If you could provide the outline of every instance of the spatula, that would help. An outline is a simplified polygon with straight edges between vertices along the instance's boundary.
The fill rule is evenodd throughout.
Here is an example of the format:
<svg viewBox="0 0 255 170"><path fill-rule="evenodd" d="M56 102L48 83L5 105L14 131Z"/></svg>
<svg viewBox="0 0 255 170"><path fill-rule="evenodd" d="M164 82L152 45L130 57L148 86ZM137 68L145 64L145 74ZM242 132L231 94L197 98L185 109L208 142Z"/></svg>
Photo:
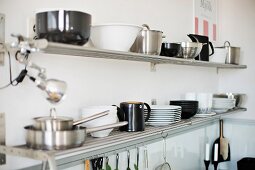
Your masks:
<svg viewBox="0 0 255 170"><path fill-rule="evenodd" d="M228 144L229 145L228 139L224 138L223 133L223 120L220 120L220 132L221 130L220 135L220 154L225 162L226 159L227 161L229 149L228 146L229 148Z"/></svg>
<svg viewBox="0 0 255 170"><path fill-rule="evenodd" d="M218 144L219 148L218 149L218 162L230 161L230 148L229 144L228 139L225 138L223 134L223 120L220 120L219 125L220 123L220 137L216 139L213 146L212 155L212 160L214 160L214 148L215 144Z"/></svg>

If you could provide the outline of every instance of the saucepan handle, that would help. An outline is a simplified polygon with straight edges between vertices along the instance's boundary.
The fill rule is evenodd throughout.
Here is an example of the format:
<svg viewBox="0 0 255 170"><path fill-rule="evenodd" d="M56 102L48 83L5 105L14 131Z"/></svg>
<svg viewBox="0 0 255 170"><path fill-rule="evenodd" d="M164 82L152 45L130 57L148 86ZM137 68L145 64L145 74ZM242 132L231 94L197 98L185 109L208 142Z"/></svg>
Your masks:
<svg viewBox="0 0 255 170"><path fill-rule="evenodd" d="M96 132L99 131L107 129L109 129L122 126L126 125L129 123L126 121L121 122L112 124L110 124L106 125L97 127L89 128L86 129L86 133Z"/></svg>
<svg viewBox="0 0 255 170"><path fill-rule="evenodd" d="M101 112L88 117L86 117L84 118L73 122L73 125L78 125L82 123L89 122L87 121L94 120L95 119L109 114L109 110L107 110L102 112Z"/></svg>

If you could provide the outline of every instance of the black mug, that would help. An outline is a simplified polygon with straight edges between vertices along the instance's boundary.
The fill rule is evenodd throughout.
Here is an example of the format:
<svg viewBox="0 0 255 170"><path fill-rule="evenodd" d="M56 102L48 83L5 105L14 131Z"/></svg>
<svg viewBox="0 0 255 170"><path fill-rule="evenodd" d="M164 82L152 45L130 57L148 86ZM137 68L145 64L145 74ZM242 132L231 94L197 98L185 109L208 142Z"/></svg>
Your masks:
<svg viewBox="0 0 255 170"><path fill-rule="evenodd" d="M140 102L124 102L120 103L120 108L118 111L118 117L120 121L128 121L128 124L119 128L122 131L134 132L139 131L144 131L145 127L145 122L148 121L148 120L150 116L151 110L150 106L146 103ZM146 118L144 118L144 106L146 106L147 110L148 110Z"/></svg>

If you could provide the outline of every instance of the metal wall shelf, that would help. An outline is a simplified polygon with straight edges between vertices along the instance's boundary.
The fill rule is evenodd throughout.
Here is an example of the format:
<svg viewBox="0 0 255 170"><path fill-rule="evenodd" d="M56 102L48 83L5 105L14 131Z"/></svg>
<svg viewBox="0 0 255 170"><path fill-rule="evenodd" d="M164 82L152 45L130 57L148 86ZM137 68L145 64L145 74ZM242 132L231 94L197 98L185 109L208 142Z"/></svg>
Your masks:
<svg viewBox="0 0 255 170"><path fill-rule="evenodd" d="M246 67L248 66L244 65L224 64L211 62L186 59L179 58L169 57L154 55L148 55L136 53L128 52L123 52L107 50L98 49L94 48L90 48L81 46L69 45L58 43L54 43L48 42L46 48L42 49L43 52L51 54L58 54L65 55L80 56L84 57L101 58L108 59L129 60L134 61L149 62L155 64L170 64L183 65L198 66L205 67L224 68L239 69L243 69L248 68Z"/></svg>
<svg viewBox="0 0 255 170"><path fill-rule="evenodd" d="M156 127L151 126L147 126L145 131L139 132L122 132L116 131L112 132L110 136L102 138L96 138L88 137L84 145L76 148L59 151L51 151L35 150L27 148L25 145L17 146L10 146L0 145L0 153L16 156L23 157L44 161L48 161L51 170L62 169L83 163L85 159L89 159L101 156L105 156L113 154L156 142L162 140L162 137L165 136L169 137L183 133L185 133L192 130L210 125L218 121L223 116L237 112L242 111L246 111L246 108L236 108L227 112L208 117L202 118L193 118L181 121L177 123L166 126ZM36 166L25 169L29 169L33 170L40 169L40 166Z"/></svg>

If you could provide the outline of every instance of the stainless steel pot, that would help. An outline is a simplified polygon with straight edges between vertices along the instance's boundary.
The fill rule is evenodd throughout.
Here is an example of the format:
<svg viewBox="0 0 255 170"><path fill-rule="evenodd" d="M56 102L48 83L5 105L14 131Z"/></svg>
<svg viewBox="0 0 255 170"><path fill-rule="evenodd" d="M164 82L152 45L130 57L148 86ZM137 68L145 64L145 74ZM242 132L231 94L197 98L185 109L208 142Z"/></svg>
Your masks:
<svg viewBox="0 0 255 170"><path fill-rule="evenodd" d="M109 112L109 110L103 111L105 112L98 113L88 117L75 121L70 117L56 116L56 111L53 107L50 112L50 116L42 117L38 117L34 118L35 122L34 127L35 130L52 131L53 131L72 130L74 125L78 125L85 122L101 117L107 115Z"/></svg>
<svg viewBox="0 0 255 170"><path fill-rule="evenodd" d="M228 64L239 64L240 56L240 47L235 47L231 46L229 41L227 41L223 44L225 45L221 47L215 47L216 50L220 50L222 54L221 53L222 57L226 57L225 59L225 63Z"/></svg>
<svg viewBox="0 0 255 170"><path fill-rule="evenodd" d="M24 127L26 131L26 143L27 147L35 149L50 150L58 150L67 149L80 146L83 145L86 139L86 134L89 133L98 131L112 128L127 125L127 122L121 122L119 123L111 124L97 127L93 128L88 128L80 126L73 126L73 130L59 131L46 131L36 130L32 125Z"/></svg>
<svg viewBox="0 0 255 170"><path fill-rule="evenodd" d="M229 41L226 41L224 44L224 45L226 52L226 62L224 63L229 64L239 64L240 54L240 47L233 47L231 46Z"/></svg>
<svg viewBox="0 0 255 170"><path fill-rule="evenodd" d="M165 38L163 37L163 33L162 31L154 30L150 30L149 26L145 24L143 24L143 29L138 35L135 41L130 50L131 52L135 52L140 53L152 55L159 55L161 50L162 38Z"/></svg>

